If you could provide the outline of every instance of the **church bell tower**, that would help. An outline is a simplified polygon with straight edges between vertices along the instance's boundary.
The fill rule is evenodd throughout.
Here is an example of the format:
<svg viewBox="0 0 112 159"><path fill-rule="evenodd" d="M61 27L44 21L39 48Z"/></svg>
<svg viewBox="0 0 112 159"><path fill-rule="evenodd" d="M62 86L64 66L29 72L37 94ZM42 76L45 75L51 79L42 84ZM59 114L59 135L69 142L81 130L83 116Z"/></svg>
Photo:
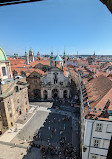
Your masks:
<svg viewBox="0 0 112 159"><path fill-rule="evenodd" d="M50 66L53 67L53 52L51 52L50 61Z"/></svg>
<svg viewBox="0 0 112 159"><path fill-rule="evenodd" d="M25 64L28 65L29 63L29 58L27 52L25 50Z"/></svg>

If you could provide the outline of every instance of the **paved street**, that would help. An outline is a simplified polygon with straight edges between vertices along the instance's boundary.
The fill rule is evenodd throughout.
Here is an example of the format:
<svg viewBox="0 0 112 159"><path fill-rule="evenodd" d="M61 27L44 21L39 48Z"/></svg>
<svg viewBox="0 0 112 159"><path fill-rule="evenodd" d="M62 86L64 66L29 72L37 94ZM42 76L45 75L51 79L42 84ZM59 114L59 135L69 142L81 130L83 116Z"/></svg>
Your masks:
<svg viewBox="0 0 112 159"><path fill-rule="evenodd" d="M12 130L8 130L0 139L1 144L3 144L5 148L10 150L10 153L7 151L4 158L4 156L1 156L1 158L6 159L9 159L7 153L7 152L13 156L11 159L45 159L43 158L50 159L66 159L66 157L70 158L71 155L73 159L77 159L77 155L79 150L79 135L78 130L79 124L79 120L76 113L77 112L73 113L75 109L74 108L69 109L69 105L67 107L67 102L64 107L64 105L56 103L55 104L48 102L36 102L34 103L30 103L31 108L29 112L31 118L28 118L25 124L16 123L18 128L18 129L15 133L15 127L13 128L12 126ZM32 146L27 150L27 146L29 145L30 142ZM4 144L6 143L1 143L3 142L7 142L5 146ZM15 144L15 146L11 146L11 144ZM19 150L19 148L21 153L20 155ZM15 153L13 151L14 149ZM69 112L68 109L70 110Z"/></svg>
<svg viewBox="0 0 112 159"><path fill-rule="evenodd" d="M41 111L37 111L36 113L28 123L28 124L24 126L24 127L19 133L17 136L17 138L25 140L25 139L28 140L33 139L34 134L36 131L37 133L39 129L44 126L44 122L49 114L49 112Z"/></svg>
<svg viewBox="0 0 112 159"><path fill-rule="evenodd" d="M8 145L0 144L0 159L22 159L25 154L26 154L26 149L22 148L14 147ZM31 159L30 157L29 159Z"/></svg>
<svg viewBox="0 0 112 159"><path fill-rule="evenodd" d="M60 109L56 110L58 109L49 108L52 107L52 103L49 107L49 104L44 102L42 103L36 103L33 105L38 105L38 108L36 113L26 126L22 130L18 135L17 137L21 139L23 138L27 140L32 139L33 137L32 147L38 147L37 150L41 149L40 150L40 159L41 159L43 155L43 158L52 158L57 159L63 157L63 158L67 157L67 153L65 152L64 147L69 149L72 147L73 150L72 143L75 148L75 153L76 155L79 149L79 145L78 126L78 119L73 113L65 111ZM23 159L26 159L31 153L32 155L32 148L31 148L27 155L25 155ZM75 159L77 157L74 155L73 155ZM35 159L36 159L35 155L34 158ZM58 154L61 153L60 155ZM35 128L34 126L35 124ZM47 150L47 154L46 152Z"/></svg>

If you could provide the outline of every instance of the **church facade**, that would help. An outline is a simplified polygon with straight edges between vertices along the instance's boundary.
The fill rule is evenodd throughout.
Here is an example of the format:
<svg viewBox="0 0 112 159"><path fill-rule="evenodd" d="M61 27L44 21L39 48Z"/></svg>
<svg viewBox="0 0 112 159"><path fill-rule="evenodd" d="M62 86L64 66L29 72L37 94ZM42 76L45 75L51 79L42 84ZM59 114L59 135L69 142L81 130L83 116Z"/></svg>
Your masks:
<svg viewBox="0 0 112 159"><path fill-rule="evenodd" d="M52 64L50 70L47 75L46 75L42 77L41 78L41 99L44 100L51 100L68 99L70 96L70 89L71 79L69 73L65 78L64 74L63 67L63 60L62 59L58 54L57 57L56 56L53 61L53 57L52 60L53 62L50 63ZM56 67L57 64L62 67L58 68L59 67Z"/></svg>

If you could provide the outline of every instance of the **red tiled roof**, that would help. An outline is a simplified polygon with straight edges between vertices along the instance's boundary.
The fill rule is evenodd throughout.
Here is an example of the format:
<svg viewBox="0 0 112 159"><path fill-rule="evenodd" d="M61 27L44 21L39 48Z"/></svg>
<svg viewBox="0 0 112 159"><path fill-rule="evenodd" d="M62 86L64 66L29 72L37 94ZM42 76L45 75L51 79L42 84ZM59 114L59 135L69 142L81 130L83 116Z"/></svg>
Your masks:
<svg viewBox="0 0 112 159"><path fill-rule="evenodd" d="M26 73L32 73L34 71L38 72L40 74L44 75L45 74L42 70L35 68L37 69L31 68L20 68L14 67L13 66L12 71L16 70L15 71L19 73L17 74L21 74L22 71Z"/></svg>
<svg viewBox="0 0 112 159"><path fill-rule="evenodd" d="M87 80L85 83L85 84L87 95L89 102L90 107L91 105L91 109L95 110L93 109L96 108L96 110L100 108L103 110L105 106L105 105L109 98L111 105L110 103L112 109L112 81L111 81L106 77L102 75L98 76L100 77L95 78L88 82ZM99 116L102 112L101 111L96 113L93 112L89 113L88 106L85 106L85 113L86 117L91 118L91 116L90 114L94 115L93 119L94 118L95 118Z"/></svg>
<svg viewBox="0 0 112 159"><path fill-rule="evenodd" d="M110 104L108 110L111 106L111 111L112 109L112 87L107 93L102 99L103 100L98 101L100 102L94 107L97 109L101 108L103 110L108 100L110 101Z"/></svg>
<svg viewBox="0 0 112 159"><path fill-rule="evenodd" d="M12 65L25 64L25 60L23 59L18 59L8 58L8 60L9 60L11 65Z"/></svg>
<svg viewBox="0 0 112 159"><path fill-rule="evenodd" d="M68 71L68 69L67 68L63 66L64 76L66 76L66 71ZM59 67L57 68L62 69L61 65L60 67L59 64L57 64L56 67Z"/></svg>
<svg viewBox="0 0 112 159"><path fill-rule="evenodd" d="M50 60L40 60L32 62L31 61L30 66L32 66L33 67L38 64L41 63L41 64L50 66Z"/></svg>

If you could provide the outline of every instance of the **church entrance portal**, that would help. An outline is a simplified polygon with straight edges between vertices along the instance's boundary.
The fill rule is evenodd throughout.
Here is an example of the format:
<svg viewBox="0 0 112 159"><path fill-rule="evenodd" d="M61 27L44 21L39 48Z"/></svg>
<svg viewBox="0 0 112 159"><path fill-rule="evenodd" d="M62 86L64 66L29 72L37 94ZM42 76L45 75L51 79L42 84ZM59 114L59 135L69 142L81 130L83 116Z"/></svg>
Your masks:
<svg viewBox="0 0 112 159"><path fill-rule="evenodd" d="M45 101L48 97L48 95L46 90L44 90L43 94Z"/></svg>
<svg viewBox="0 0 112 159"><path fill-rule="evenodd" d="M52 92L52 98L55 100L59 99L58 94L58 90L57 89L53 89Z"/></svg>

